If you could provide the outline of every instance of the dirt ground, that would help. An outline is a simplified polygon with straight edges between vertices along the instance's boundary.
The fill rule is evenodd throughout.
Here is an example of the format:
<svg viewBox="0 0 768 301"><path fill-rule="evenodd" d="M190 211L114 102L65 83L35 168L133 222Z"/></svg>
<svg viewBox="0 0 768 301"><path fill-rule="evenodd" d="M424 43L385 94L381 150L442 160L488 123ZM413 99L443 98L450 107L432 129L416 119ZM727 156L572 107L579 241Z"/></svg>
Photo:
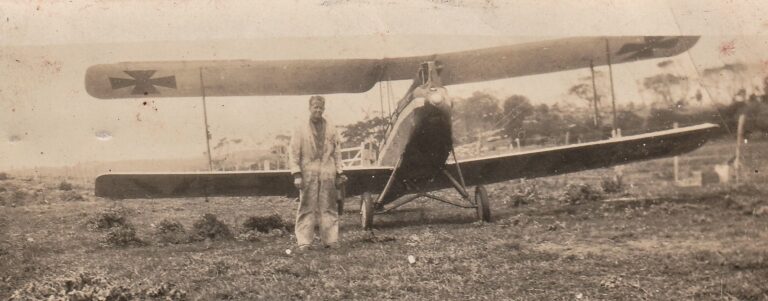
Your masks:
<svg viewBox="0 0 768 301"><path fill-rule="evenodd" d="M671 185L671 158L633 164L623 168L623 185L616 187L614 168L553 177L489 185L493 223L476 222L475 212L421 199L392 213L375 217L375 231L360 230L357 198L348 199L342 221L342 248L320 249L296 255L290 229L296 204L290 199L278 197L134 200L114 201L93 197L92 187L68 187L52 180L7 179L0 182L0 297L17 301L32 298L67 297L73 300L119 300L123 298L177 300L325 299L576 300L648 299L653 300L768 300L768 186L762 167L766 167L768 143L754 143L744 158L749 173L740 184L682 187ZM728 160L729 143L715 142L680 159L683 175ZM264 233L247 229L257 217L278 215L286 223ZM456 197L451 190L436 193ZM216 220L200 217L212 213Z"/></svg>

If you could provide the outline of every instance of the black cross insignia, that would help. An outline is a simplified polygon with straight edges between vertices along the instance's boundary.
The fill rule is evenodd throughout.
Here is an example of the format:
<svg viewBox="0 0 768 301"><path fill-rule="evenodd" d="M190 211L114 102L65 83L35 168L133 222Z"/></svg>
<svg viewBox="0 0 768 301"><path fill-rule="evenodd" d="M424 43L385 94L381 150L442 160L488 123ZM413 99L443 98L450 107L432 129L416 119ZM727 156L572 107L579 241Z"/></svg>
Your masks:
<svg viewBox="0 0 768 301"><path fill-rule="evenodd" d="M110 83L113 90L128 87L135 86L130 94L139 95L158 94L159 92L155 86L159 86L176 89L176 83L175 76L169 76L157 78L151 78L157 70L127 70L123 72L129 75L133 79L117 78L109 77Z"/></svg>
<svg viewBox="0 0 768 301"><path fill-rule="evenodd" d="M618 55L631 54L626 58L629 60L637 60L645 58L649 58L654 56L654 51L658 49L670 49L676 47L680 39L676 37L651 36L647 36L642 43L629 43L621 47L621 48L617 53Z"/></svg>

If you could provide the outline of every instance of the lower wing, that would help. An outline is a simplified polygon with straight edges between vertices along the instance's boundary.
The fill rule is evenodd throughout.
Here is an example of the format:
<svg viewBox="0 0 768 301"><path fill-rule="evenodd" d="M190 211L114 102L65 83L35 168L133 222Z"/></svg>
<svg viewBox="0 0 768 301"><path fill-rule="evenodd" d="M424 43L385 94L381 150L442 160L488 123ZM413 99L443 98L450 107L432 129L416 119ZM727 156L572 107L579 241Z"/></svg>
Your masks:
<svg viewBox="0 0 768 301"><path fill-rule="evenodd" d="M95 192L96 196L118 199L137 198L166 198L189 197L218 196L298 196L298 191L293 185L293 178L288 170L278 170L274 171L200 172L156 173L116 173L101 175L95 180ZM392 171L391 167L358 167L343 170L349 179L347 192L351 195L358 194L367 189L374 191L383 187Z"/></svg>
<svg viewBox="0 0 768 301"><path fill-rule="evenodd" d="M467 185L488 184L520 178L528 178L548 176L599 168L664 157L677 155L697 149L705 143L718 126L714 124L699 125L593 142L570 145L459 161L461 171ZM428 188L432 190L453 187L444 176L439 178ZM446 165L448 170L455 174L456 168L455 163Z"/></svg>

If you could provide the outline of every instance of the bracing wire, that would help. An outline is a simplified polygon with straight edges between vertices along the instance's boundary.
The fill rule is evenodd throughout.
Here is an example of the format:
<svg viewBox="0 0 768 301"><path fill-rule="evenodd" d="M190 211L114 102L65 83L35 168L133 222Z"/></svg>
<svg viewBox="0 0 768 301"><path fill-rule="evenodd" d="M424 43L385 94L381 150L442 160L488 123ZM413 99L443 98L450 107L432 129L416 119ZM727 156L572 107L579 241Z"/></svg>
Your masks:
<svg viewBox="0 0 768 301"><path fill-rule="evenodd" d="M703 84L701 80L703 77L690 52L690 50L686 51L689 60L697 73L697 81L700 87L704 89L707 96L712 103L719 117L721 122L730 136L732 133L720 110L712 97L712 95L709 90L707 86ZM679 31L682 32L681 28L674 11L670 5L669 8L672 18L676 25Z"/></svg>

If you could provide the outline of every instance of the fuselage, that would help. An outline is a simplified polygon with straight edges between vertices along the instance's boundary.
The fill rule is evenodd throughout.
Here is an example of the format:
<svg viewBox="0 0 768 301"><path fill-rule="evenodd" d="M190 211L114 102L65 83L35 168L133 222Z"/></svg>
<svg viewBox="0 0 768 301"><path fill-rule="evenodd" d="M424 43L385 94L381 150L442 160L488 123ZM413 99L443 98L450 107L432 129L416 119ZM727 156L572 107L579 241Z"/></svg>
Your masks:
<svg viewBox="0 0 768 301"><path fill-rule="evenodd" d="M436 176L440 175L440 171L444 166L452 148L451 103L443 87L429 89L422 97L416 97L405 106L398 116L382 148L378 164L384 166L396 166L395 181L389 192L382 199L383 203L387 203L402 195L413 192L417 192Z"/></svg>

